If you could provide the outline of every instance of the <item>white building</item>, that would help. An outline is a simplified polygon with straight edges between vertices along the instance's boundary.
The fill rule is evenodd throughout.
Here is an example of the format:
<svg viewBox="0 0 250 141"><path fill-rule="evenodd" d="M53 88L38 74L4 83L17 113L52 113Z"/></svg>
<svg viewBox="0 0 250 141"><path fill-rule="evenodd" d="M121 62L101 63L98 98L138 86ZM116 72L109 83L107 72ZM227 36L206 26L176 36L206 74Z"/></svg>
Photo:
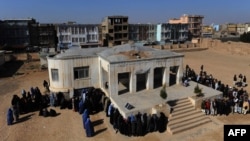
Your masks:
<svg viewBox="0 0 250 141"><path fill-rule="evenodd" d="M115 103L117 98L119 95L128 94L135 94L138 92L152 90L160 87L164 84L169 86L180 83L183 73L182 64L184 55L164 50L160 50L148 47L138 47L127 44L113 47L114 48L108 48L100 47L102 48L74 49L65 50L65 52L55 56L48 57L48 66L50 85L50 90L54 92L69 92L71 98L73 95L74 89L89 87L91 86L102 89L109 98ZM104 85L108 83L109 87L107 89ZM126 116L126 113L122 114Z"/></svg>
<svg viewBox="0 0 250 141"><path fill-rule="evenodd" d="M56 26L58 41L58 47L61 48L69 48L74 46L83 47L97 47L98 45L99 36L98 29L98 25L96 24L81 24L70 23L66 24L57 24Z"/></svg>

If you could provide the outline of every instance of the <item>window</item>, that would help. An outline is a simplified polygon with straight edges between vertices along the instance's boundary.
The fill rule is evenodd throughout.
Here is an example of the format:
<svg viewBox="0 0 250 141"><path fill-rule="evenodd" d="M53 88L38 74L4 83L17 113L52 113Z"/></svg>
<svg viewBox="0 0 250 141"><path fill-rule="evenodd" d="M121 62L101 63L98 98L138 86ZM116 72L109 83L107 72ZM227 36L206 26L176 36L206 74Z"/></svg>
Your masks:
<svg viewBox="0 0 250 141"><path fill-rule="evenodd" d="M86 67L80 67L74 68L74 79L78 79L85 78L89 77L89 67L88 66Z"/></svg>
<svg viewBox="0 0 250 141"><path fill-rule="evenodd" d="M58 69L51 69L52 81L59 81Z"/></svg>

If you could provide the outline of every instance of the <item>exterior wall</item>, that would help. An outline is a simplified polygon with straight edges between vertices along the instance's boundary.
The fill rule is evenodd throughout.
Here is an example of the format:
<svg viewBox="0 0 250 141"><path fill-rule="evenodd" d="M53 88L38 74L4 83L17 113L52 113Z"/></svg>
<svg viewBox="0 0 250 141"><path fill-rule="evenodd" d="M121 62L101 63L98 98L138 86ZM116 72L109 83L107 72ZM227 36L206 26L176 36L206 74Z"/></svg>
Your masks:
<svg viewBox="0 0 250 141"><path fill-rule="evenodd" d="M168 69L172 66L179 66L179 70L177 76L178 77L176 82L179 84L181 80L183 74L181 68L182 70L182 59L181 57L177 57L175 58L159 59L141 60L134 62L127 62L110 64L109 73L109 81L111 85L112 83L112 87L110 87L110 96L116 96L118 93L118 73L130 72L131 73L130 82L130 86L132 86L130 92L132 92L132 93L136 91L136 73L138 72L145 71L150 73L153 75L154 69L155 68L159 67L163 67ZM166 71L163 79L163 83L168 83L169 81L169 72L170 71ZM146 80L150 82L152 83L147 84L149 88L153 89L153 76L152 77L148 77L152 80Z"/></svg>
<svg viewBox="0 0 250 141"><path fill-rule="evenodd" d="M215 50L219 50L223 52L230 52L230 54L235 55L233 54L244 55L250 55L250 52L249 43L235 42L223 42L219 40L210 39L206 38L207 39L202 39L201 44L202 47L209 48Z"/></svg>
<svg viewBox="0 0 250 141"><path fill-rule="evenodd" d="M111 89L105 89L105 81L109 81L108 78L109 78L109 74L108 74L109 70L109 62L99 57L99 66L98 64L99 68L99 72L100 76L99 79L99 85L102 90L103 90L108 96L110 92L109 90ZM104 76L103 71L106 71L107 72L108 76Z"/></svg>
<svg viewBox="0 0 250 141"><path fill-rule="evenodd" d="M50 82L50 87L51 91L60 92L58 91L64 92L73 91L73 89L75 89L94 86L95 87L99 87L99 75L98 58L96 57L89 57L88 58L84 58L64 59L60 59L48 58L48 67ZM74 67L82 67L84 66L89 66L89 77L87 78L78 79L74 80ZM52 69L58 69L59 81L52 81L51 70Z"/></svg>

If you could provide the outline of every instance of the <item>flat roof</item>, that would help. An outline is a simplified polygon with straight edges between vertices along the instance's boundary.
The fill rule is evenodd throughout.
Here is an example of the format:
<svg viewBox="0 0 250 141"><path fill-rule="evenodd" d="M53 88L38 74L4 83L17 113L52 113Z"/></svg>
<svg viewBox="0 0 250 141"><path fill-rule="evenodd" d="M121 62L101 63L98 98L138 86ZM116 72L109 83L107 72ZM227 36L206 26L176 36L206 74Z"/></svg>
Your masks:
<svg viewBox="0 0 250 141"><path fill-rule="evenodd" d="M136 46L128 44L123 44L125 45L120 45L110 48L99 53L98 54L99 56L108 61L111 63L119 62L134 61L150 59L154 59L178 57L182 57L185 55L178 53L173 52L166 50L161 50L146 46Z"/></svg>
<svg viewBox="0 0 250 141"><path fill-rule="evenodd" d="M69 59L76 58L91 57L95 57L99 56L96 54L98 53L106 49L107 49L107 47L103 47L89 48L76 48L72 47L74 48L70 48L64 51L64 52L54 56L53 59Z"/></svg>
<svg viewBox="0 0 250 141"><path fill-rule="evenodd" d="M183 57L184 55L179 53L171 52L171 51L155 49L150 47L144 46L136 46L128 44L123 44L125 45L120 45L113 47L105 47L85 48L70 48L59 54L54 56L53 59L65 59L78 58L91 57L95 57L99 56L111 63L123 62L130 61L134 61L150 59L154 59L178 57Z"/></svg>

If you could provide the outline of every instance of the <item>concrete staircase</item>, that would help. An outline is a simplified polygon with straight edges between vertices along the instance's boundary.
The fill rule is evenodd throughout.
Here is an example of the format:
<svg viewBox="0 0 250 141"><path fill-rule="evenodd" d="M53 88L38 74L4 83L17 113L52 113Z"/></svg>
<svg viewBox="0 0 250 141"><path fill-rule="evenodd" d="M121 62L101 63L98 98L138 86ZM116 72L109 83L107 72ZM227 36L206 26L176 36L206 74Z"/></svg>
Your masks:
<svg viewBox="0 0 250 141"><path fill-rule="evenodd" d="M169 117L169 121L167 127L167 131L171 133L171 134L175 134L181 132L197 127L206 123L212 122L212 120L210 118L200 111L196 110L188 98L183 98L185 99L174 100L176 101L170 101L168 104L172 107L172 111Z"/></svg>

